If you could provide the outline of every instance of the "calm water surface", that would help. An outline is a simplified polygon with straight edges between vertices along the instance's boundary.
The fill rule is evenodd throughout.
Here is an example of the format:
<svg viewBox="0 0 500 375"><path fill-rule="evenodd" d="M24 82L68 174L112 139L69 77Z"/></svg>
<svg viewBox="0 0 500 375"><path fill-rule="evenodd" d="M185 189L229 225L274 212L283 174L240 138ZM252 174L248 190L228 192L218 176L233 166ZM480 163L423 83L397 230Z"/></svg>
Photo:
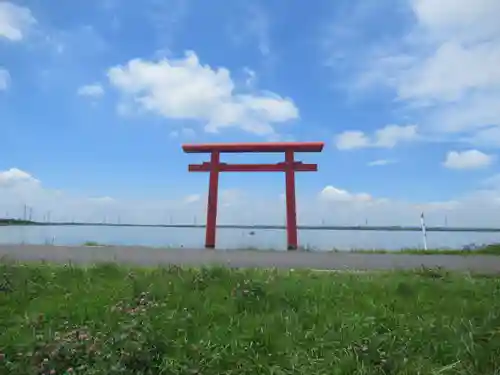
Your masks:
<svg viewBox="0 0 500 375"><path fill-rule="evenodd" d="M199 248L203 247L205 232L203 228L185 228L103 227L54 226L40 227L0 227L0 243L19 244L38 244L53 243L57 245L80 245L87 241L93 241L104 244L123 245L138 245L160 247L174 247ZM299 241L301 245L320 251L336 249L342 250L359 249L382 249L395 250L408 247L417 248L422 247L422 237L420 232L328 231L318 230L299 231ZM217 247L227 249L249 248L285 250L286 246L286 236L285 231L275 230L254 230L252 235L250 230L228 229L218 229L217 236ZM428 248L440 248L444 247L459 248L472 243L481 244L496 242L500 241L500 233L456 233L432 232L428 234Z"/></svg>

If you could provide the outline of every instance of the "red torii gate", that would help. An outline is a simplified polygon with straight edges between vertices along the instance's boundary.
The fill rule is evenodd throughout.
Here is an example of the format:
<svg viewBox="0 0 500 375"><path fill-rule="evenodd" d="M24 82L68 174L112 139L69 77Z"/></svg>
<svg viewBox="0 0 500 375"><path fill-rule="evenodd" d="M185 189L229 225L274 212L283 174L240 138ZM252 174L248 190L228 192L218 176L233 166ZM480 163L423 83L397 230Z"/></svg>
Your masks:
<svg viewBox="0 0 500 375"><path fill-rule="evenodd" d="M210 172L205 244L205 248L215 248L218 192L218 182L219 172L285 172L286 182L286 207L287 229L287 242L289 250L294 250L298 248L296 213L295 180L295 172L312 172L317 171L317 164L304 164L294 159L295 152L321 152L324 146L323 142L282 142L278 143L231 143L209 144L189 144L181 146L185 153L211 153L210 162L204 162L200 164L190 164L188 168L189 172ZM261 152L284 152L286 161L274 164L229 164L220 162L220 153L258 153Z"/></svg>

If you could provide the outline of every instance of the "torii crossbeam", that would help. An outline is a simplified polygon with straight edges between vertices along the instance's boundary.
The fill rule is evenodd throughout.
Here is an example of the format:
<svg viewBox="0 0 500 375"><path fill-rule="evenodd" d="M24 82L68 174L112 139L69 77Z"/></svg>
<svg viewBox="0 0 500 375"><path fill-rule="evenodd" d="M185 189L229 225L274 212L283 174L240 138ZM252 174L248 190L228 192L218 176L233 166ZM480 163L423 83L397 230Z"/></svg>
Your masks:
<svg viewBox="0 0 500 375"><path fill-rule="evenodd" d="M185 153L211 153L210 162L205 162L201 164L189 164L189 172L210 172L207 212L205 248L215 248L216 236L216 227L218 192L218 178L220 172L285 172L286 190L287 245L289 250L297 250L298 244L296 210L295 183L295 172L312 172L317 171L317 164L305 164L295 160L295 152L321 152L324 146L323 142L282 142L278 143L245 143L199 144L189 144L181 146ZM220 153L277 153L284 152L286 161L274 164L229 164L220 162Z"/></svg>

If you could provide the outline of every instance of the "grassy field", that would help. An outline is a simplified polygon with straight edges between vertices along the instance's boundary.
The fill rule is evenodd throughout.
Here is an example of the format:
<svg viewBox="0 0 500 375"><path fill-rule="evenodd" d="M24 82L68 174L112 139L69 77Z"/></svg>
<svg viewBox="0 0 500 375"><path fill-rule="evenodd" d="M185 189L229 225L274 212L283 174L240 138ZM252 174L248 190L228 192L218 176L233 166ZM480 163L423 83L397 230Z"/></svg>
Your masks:
<svg viewBox="0 0 500 375"><path fill-rule="evenodd" d="M500 278L452 274L429 270L414 272L384 273L279 272L274 270L184 269L178 268L136 269L107 264L84 269L70 266L0 263L0 374L79 374L83 375L154 374L216 375L225 374L304 374L308 375L337 374L500 374Z"/></svg>

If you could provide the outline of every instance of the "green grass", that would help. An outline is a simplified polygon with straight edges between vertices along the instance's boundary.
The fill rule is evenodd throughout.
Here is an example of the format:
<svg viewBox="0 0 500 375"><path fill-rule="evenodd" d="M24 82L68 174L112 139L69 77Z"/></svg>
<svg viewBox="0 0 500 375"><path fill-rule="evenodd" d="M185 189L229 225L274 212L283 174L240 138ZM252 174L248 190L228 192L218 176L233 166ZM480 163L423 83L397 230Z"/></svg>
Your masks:
<svg viewBox="0 0 500 375"><path fill-rule="evenodd" d="M483 255L500 255L500 244L495 243L493 244L485 245L470 249L429 249L427 250L415 248L404 248L400 250L370 249L363 249L341 250L335 249L329 252L335 253L340 252L347 252L365 254L404 254L427 255L460 255L464 256ZM115 245L101 243L94 241L87 241L82 244L82 246L95 247L102 246L111 247ZM247 247L240 250L253 251L277 251L273 249L260 249L252 247ZM314 252L313 248L305 247L301 247L296 251L309 252ZM169 245L164 246L156 246L156 248L173 248Z"/></svg>
<svg viewBox="0 0 500 375"><path fill-rule="evenodd" d="M77 374L81 375L156 374L216 375L227 374L315 374L500 374L500 279L423 270L417 272L377 273L279 272L274 270L184 269L177 267L150 269L135 269L106 264L90 268L67 266L0 263L0 374Z"/></svg>
<svg viewBox="0 0 500 375"><path fill-rule="evenodd" d="M87 241L82 244L84 246L91 247L108 246L112 246L110 245L103 244L95 241Z"/></svg>
<svg viewBox="0 0 500 375"><path fill-rule="evenodd" d="M385 250L381 249L367 250L352 250L350 251L356 253L377 254L384 254L388 253L393 254L406 254L435 255L439 254L450 255L466 255L464 256L473 255L500 255L500 244L492 244L486 245L471 249L430 249L426 250L422 249L413 249L411 248L394 251Z"/></svg>

